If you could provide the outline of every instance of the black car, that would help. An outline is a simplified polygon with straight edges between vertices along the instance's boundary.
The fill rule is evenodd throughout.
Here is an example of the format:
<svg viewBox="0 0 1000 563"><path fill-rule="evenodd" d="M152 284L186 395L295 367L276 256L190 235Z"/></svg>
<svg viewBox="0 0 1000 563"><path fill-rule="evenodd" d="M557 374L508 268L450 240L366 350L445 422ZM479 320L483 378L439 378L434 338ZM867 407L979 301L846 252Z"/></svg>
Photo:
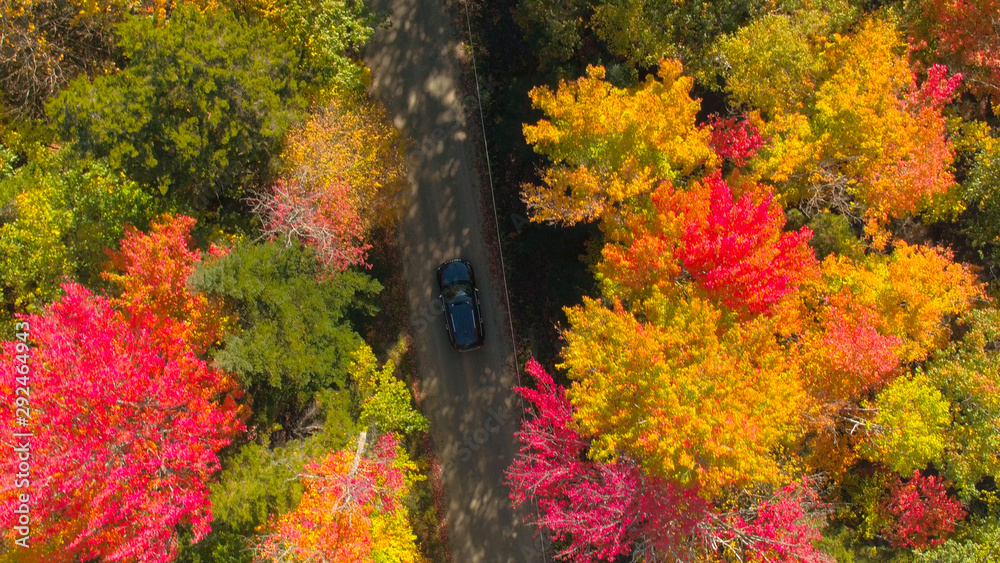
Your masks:
<svg viewBox="0 0 1000 563"><path fill-rule="evenodd" d="M453 259L442 264L437 271L438 284L441 290L440 299L444 309L445 323L451 345L457 350L466 351L480 348L484 342L484 329L478 291L475 286L475 279L473 269L467 261L460 259Z"/></svg>

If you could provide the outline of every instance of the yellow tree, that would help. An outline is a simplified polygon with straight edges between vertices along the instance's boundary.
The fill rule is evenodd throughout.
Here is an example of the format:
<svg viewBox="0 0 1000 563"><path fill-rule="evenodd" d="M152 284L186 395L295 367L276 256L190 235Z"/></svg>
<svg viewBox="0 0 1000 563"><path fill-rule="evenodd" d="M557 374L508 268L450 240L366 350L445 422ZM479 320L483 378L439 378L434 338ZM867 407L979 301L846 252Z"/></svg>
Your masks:
<svg viewBox="0 0 1000 563"><path fill-rule="evenodd" d="M534 107L543 111L546 117L534 125L524 125L526 140L553 162L544 172L541 185L523 184L522 193L535 221L570 224L597 219L607 211L633 197L651 192L660 181L678 178L713 157L708 145L709 131L697 128L695 119L701 103L689 97L694 80L683 76L681 63L664 60L656 77L650 77L636 89L617 88L606 80L604 67L588 67L586 76L572 82L561 82L555 92L546 87L535 88L529 93Z"/></svg>
<svg viewBox="0 0 1000 563"><path fill-rule="evenodd" d="M353 210L360 216L365 229L391 224L399 210L399 195L406 184L407 176L403 152L405 144L400 134L385 117L384 110L376 103L364 99L351 100L345 97L334 97L300 128L289 134L284 156L287 163L286 174L311 192L326 190L345 183L349 189L346 195Z"/></svg>
<svg viewBox="0 0 1000 563"><path fill-rule="evenodd" d="M577 410L575 417L584 435L594 437L590 455L602 460L613 459L620 453L639 460L648 472L680 482L698 484L709 497L727 486L779 481L783 478L774 453L797 438L799 412L806 400L797 368L775 337L777 319L763 315L747 322L736 322L732 315L699 298L665 299L654 293L643 310L644 323L616 302L611 310L595 300L585 299L582 306L566 309L571 328L565 333L564 367L574 383L567 394Z"/></svg>
<svg viewBox="0 0 1000 563"><path fill-rule="evenodd" d="M954 156L940 109L957 88L959 77L947 78L945 67L936 67L918 89L906 57L906 45L890 19L868 19L851 35L830 34L807 16L769 16L722 40L717 50L730 68L727 85L735 101L763 112L760 130L771 141L750 166L756 177L775 183L788 201L801 201L805 208L819 211L827 207L862 219L877 249L885 246L890 237L886 227L889 220L931 209L935 198L955 185L951 167Z"/></svg>
<svg viewBox="0 0 1000 563"><path fill-rule="evenodd" d="M803 28L803 23L800 18L784 14L769 14L756 19L735 33L721 38L715 48L728 67L726 87L734 102L760 110L770 119L803 106L815 90L818 76L822 73L824 65L808 35Z"/></svg>
<svg viewBox="0 0 1000 563"><path fill-rule="evenodd" d="M850 38L836 38L834 47L827 53L838 69L819 89L817 95L815 125L825 144L824 155L827 160L841 160L840 172L848 176L847 189L862 205L869 233L887 243L882 227L890 218L912 214L927 206L932 195L943 193L955 183L950 168L954 154L947 140L944 120L937 105L921 100L905 56L905 44L891 21L869 20Z"/></svg>
<svg viewBox="0 0 1000 563"><path fill-rule="evenodd" d="M361 432L355 451L346 449L328 455L320 461L308 465L302 477L303 495L299 505L292 511L272 520L262 541L257 545L256 560L261 562L290 563L305 561L359 563L363 562L394 563L415 563L420 560L415 537L408 521L408 510L404 501L417 477L415 464L411 462L394 434L383 434L366 454L367 432Z"/></svg>
<svg viewBox="0 0 1000 563"><path fill-rule="evenodd" d="M839 323L843 328L845 319L873 327L881 335L895 339L894 353L902 363L926 360L931 352L947 344L951 337L947 320L969 311L977 299L983 297L983 289L967 266L954 262L950 251L922 246L913 246L897 240L893 252L887 255L871 254L859 261L841 256L830 256L822 263L822 278L809 287L810 297L824 321L822 330L827 338ZM830 354L837 348L826 345L816 347Z"/></svg>
<svg viewBox="0 0 1000 563"><path fill-rule="evenodd" d="M872 431L868 441L862 443L861 452L871 459L883 463L903 476L924 468L930 461L940 468L947 437L946 430L952 423L948 402L939 390L933 386L924 373L918 372L912 377L900 377L888 385L869 406L876 412L871 422Z"/></svg>

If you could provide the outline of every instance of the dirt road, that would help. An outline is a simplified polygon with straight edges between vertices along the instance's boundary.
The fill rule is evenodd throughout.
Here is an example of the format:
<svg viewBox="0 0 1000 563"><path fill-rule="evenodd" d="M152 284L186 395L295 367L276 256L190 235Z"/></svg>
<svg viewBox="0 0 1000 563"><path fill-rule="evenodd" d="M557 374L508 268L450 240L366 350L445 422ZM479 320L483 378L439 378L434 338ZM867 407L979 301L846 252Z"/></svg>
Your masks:
<svg viewBox="0 0 1000 563"><path fill-rule="evenodd" d="M471 155L476 150L470 128L480 127L478 120L466 122L462 104L474 103L474 99L462 99L458 42L446 6L439 0L376 0L371 7L377 10L391 9L390 27L378 30L366 49L365 59L372 71L373 93L385 104L396 125L417 142L408 155L411 183L401 227L401 251L425 413L429 417L434 444L444 466L443 482L448 498L448 529L455 563L516 563L542 561L541 546L528 527L520 523L511 507L502 474L517 450L513 432L519 415L511 387L517 380L506 312L499 306L503 280L490 278L485 244L481 190ZM455 256L468 259L476 270L486 325L487 346L474 352L458 353L450 348L435 298L438 293L434 273L440 263Z"/></svg>

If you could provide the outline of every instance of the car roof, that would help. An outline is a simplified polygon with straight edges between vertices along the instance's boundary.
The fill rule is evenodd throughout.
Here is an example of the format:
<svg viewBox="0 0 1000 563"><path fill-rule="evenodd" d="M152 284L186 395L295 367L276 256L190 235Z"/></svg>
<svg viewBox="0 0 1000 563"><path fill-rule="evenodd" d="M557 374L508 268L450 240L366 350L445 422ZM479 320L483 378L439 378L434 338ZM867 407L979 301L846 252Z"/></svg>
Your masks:
<svg viewBox="0 0 1000 563"><path fill-rule="evenodd" d="M479 340L473 304L471 299L467 297L463 297L452 301L448 306L452 321L452 328L454 332L455 344L460 347L465 347L477 344Z"/></svg>

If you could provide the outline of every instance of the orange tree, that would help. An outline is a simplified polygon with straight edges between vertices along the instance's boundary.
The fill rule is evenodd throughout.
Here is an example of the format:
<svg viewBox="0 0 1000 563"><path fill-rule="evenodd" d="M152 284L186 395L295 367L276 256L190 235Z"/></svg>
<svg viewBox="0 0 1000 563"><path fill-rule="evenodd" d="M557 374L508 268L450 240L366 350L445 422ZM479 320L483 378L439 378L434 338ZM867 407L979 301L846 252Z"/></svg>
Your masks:
<svg viewBox="0 0 1000 563"><path fill-rule="evenodd" d="M862 219L877 248L888 243L887 221L934 208L935 198L955 186L951 168L954 155L941 112L957 86L960 77L947 77L944 67L937 67L918 88L905 57L905 46L892 20L866 19L854 34L827 36L828 29L817 29L807 16L771 15L719 41L718 52L728 65L727 88L734 101L752 110L758 110L762 133L772 141L748 167L755 177L775 184L786 200L814 212L827 208ZM766 86L774 75L780 78L774 87Z"/></svg>
<svg viewBox="0 0 1000 563"><path fill-rule="evenodd" d="M404 500L416 477L416 468L401 448L397 437L392 434L383 434L365 455L367 433L359 435L356 451L342 450L328 455L320 461L307 465L301 477L304 488L302 499L294 510L270 521L262 540L256 547L256 560L283 563L287 561L389 561L401 563L414 563L419 560L414 535L407 520L408 512Z"/></svg>

